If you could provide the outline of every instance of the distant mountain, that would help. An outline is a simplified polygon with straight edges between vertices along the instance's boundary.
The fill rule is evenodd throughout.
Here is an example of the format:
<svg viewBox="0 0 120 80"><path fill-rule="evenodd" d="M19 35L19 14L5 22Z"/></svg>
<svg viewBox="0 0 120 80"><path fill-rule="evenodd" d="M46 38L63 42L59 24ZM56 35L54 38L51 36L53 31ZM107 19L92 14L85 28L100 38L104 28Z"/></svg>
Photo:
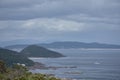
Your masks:
<svg viewBox="0 0 120 80"><path fill-rule="evenodd" d="M63 57L63 55L57 52L49 50L45 48L35 45L31 45L27 47L22 50L21 53L24 54L29 57L54 57L52 58L59 57Z"/></svg>
<svg viewBox="0 0 120 80"><path fill-rule="evenodd" d="M28 46L28 44L24 45L26 44L21 44L19 45L12 45L4 47L4 48L8 49L19 52L23 49Z"/></svg>
<svg viewBox="0 0 120 80"><path fill-rule="evenodd" d="M17 45L15 44L22 45L20 44L29 45L34 44L40 41L36 40L28 39L18 39L16 40L6 41L0 42L0 47L3 47L11 45Z"/></svg>
<svg viewBox="0 0 120 80"><path fill-rule="evenodd" d="M5 48L11 49L18 48L19 49L20 47L20 49L23 48L27 47L29 45L27 44L21 44L19 45L14 45L6 46Z"/></svg>
<svg viewBox="0 0 120 80"><path fill-rule="evenodd" d="M65 41L67 42L55 42L47 44L39 44L37 45L42 46L48 48L63 48L67 49L72 48L105 48L103 49L108 48L112 49L110 48L115 49L120 49L120 45L104 44L99 43L95 43L97 42L91 43L77 42L71 42Z"/></svg>
<svg viewBox="0 0 120 80"><path fill-rule="evenodd" d="M0 48L0 60L3 60L7 65L8 66L12 66L14 64L18 63L25 64L27 66L31 66L35 63L34 62L30 60L26 57L25 56L20 54L17 52L6 49Z"/></svg>
<svg viewBox="0 0 120 80"><path fill-rule="evenodd" d="M74 42L66 41L64 42L58 42L48 43L44 44L46 43L41 44L37 44L35 45L41 46L47 48L51 48L64 49L77 48L86 48L84 49L89 48L98 48L102 49L100 48L105 49L109 49L107 48L112 49L120 49L120 45L107 44L95 43L97 42L91 43L78 42ZM29 45L10 45L12 46L7 46L4 48L11 49L22 49L27 46Z"/></svg>

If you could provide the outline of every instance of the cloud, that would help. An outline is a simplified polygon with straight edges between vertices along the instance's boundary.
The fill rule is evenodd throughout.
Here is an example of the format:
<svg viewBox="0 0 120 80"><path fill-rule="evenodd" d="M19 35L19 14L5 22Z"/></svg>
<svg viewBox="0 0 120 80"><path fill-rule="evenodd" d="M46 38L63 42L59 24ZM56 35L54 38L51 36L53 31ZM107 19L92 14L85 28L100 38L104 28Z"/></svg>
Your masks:
<svg viewBox="0 0 120 80"><path fill-rule="evenodd" d="M114 24L102 23L92 23L84 22L80 22L69 20L62 19L56 18L38 18L40 19L36 19L21 21L0 21L0 36L4 37L8 37L8 36L12 38L16 36L16 37L23 38L32 37L30 38L35 37L46 37L55 36L53 37L59 36L68 35L72 33L73 34L79 33L78 34L86 32L87 33L92 32L90 31L95 31L99 32L104 30L105 31L116 31L120 30L119 25Z"/></svg>
<svg viewBox="0 0 120 80"><path fill-rule="evenodd" d="M114 42L119 42L120 38L119 39L118 34L120 34L120 27L119 29L120 23L120 9L119 11L120 5L120 0L0 0L0 37L2 37L1 41L7 40L22 39L32 39L45 40L49 41L49 40L53 41L58 40L75 40L80 41L78 40L87 41L101 41L106 42L110 40Z"/></svg>
<svg viewBox="0 0 120 80"><path fill-rule="evenodd" d="M33 6L39 4L41 4L46 1L44 0L30 0L32 1L26 0L1 0L0 3L0 8L21 8Z"/></svg>
<svg viewBox="0 0 120 80"><path fill-rule="evenodd" d="M1 0L0 6L1 4L0 11L1 9L0 14L0 19L3 20L23 20L39 18L47 17L45 18L54 17L58 17L67 15L78 14L82 14L80 13L87 14L97 16L112 16L119 15L120 11L119 10L120 5L120 1L116 0L30 0L32 1L24 0L16 0L18 1L12 0Z"/></svg>
<svg viewBox="0 0 120 80"><path fill-rule="evenodd" d="M116 17L103 17L105 16L101 17L97 16L92 16L85 14L75 14L73 15L69 15L62 17L62 19L73 20L73 21L82 22L95 23L102 23L115 24L120 24L120 17L119 19L120 15Z"/></svg>
<svg viewBox="0 0 120 80"><path fill-rule="evenodd" d="M29 31L29 32L33 30L37 30L46 32L49 31L53 31L53 33L56 32L69 32L74 31L72 32L77 31L81 31L85 29L85 24L83 23L72 21L54 18L39 18L41 19L36 19L21 21L0 21L1 27L0 25L0 30L8 30L12 29L11 30L13 29L14 31L18 30L25 31Z"/></svg>
<svg viewBox="0 0 120 80"><path fill-rule="evenodd" d="M49 18L51 19L47 18L43 18L41 19L35 19L26 21L23 25L23 27L28 28L38 28L36 29L41 28L45 28L43 29L50 31L48 30L53 31L69 31L67 32L72 31L80 31L84 29L84 23L81 23L73 21L65 20L54 18ZM33 27L34 26L36 27Z"/></svg>

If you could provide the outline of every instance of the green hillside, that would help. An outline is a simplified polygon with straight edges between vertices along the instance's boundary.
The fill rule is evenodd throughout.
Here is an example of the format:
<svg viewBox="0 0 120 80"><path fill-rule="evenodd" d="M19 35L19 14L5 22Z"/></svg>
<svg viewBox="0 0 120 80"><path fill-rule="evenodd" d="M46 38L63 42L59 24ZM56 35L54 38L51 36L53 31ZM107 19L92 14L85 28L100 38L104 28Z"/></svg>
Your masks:
<svg viewBox="0 0 120 80"><path fill-rule="evenodd" d="M33 45L31 45L27 47L22 50L21 53L27 55L29 57L53 57L51 58L59 57L63 57L63 55L57 52L49 50L45 48L39 46Z"/></svg>
<svg viewBox="0 0 120 80"><path fill-rule="evenodd" d="M60 79L46 74L34 73L36 74L29 72L29 70L27 68L21 65L13 65L13 67L6 67L4 62L0 60L0 80L62 80Z"/></svg>
<svg viewBox="0 0 120 80"><path fill-rule="evenodd" d="M0 48L0 60L3 60L7 65L8 66L12 66L12 65L17 63L24 64L27 66L31 66L35 63L34 62L30 60L26 57L24 55L20 55L20 53L6 49L4 49Z"/></svg>

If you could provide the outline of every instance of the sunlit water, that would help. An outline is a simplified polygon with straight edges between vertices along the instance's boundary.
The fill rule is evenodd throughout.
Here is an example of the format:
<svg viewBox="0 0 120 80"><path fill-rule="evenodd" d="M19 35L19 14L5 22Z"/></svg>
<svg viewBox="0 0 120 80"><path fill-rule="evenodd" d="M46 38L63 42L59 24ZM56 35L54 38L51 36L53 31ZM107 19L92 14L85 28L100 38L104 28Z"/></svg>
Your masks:
<svg viewBox="0 0 120 80"><path fill-rule="evenodd" d="M61 68L54 69L42 70L41 69L31 70L33 72L40 73L55 74L56 77L64 78L68 78L80 80L120 80L120 50L88 50L72 49L56 49L55 51L61 52L62 54L67 56L68 57L58 58L32 58L32 60L36 62L40 62L46 64L46 66L50 66L61 67Z"/></svg>

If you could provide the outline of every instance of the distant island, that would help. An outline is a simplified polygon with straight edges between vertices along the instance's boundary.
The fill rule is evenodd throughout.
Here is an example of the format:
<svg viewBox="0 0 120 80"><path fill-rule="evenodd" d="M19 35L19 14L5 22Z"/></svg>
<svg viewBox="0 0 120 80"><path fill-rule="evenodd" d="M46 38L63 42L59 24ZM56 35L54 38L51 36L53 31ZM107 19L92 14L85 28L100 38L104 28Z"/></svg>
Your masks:
<svg viewBox="0 0 120 80"><path fill-rule="evenodd" d="M47 48L60 49L69 49L74 48L75 49L79 48L84 49L95 49L93 48L102 49L120 49L120 45L109 44L97 43L95 42L91 43L77 42L67 41L63 41L65 42L60 42L46 43L36 44L34 45L41 46ZM17 45L11 45L4 47L8 49L17 50L15 49L19 50L19 51L27 46L29 46L24 44L23 46L22 44L20 45L15 44Z"/></svg>
<svg viewBox="0 0 120 80"><path fill-rule="evenodd" d="M120 45L106 44L99 43L95 42L91 43L77 42L67 41L63 42L55 42L47 44L38 44L38 45L48 48L59 48L57 49L61 48L65 49L76 48L102 48L106 49L107 48L112 49L110 48L115 49L120 49Z"/></svg>
<svg viewBox="0 0 120 80"><path fill-rule="evenodd" d="M57 52L46 49L46 48L35 45L31 45L23 49L20 53L25 55L29 57L49 57L54 58L61 57L65 57L63 55Z"/></svg>

